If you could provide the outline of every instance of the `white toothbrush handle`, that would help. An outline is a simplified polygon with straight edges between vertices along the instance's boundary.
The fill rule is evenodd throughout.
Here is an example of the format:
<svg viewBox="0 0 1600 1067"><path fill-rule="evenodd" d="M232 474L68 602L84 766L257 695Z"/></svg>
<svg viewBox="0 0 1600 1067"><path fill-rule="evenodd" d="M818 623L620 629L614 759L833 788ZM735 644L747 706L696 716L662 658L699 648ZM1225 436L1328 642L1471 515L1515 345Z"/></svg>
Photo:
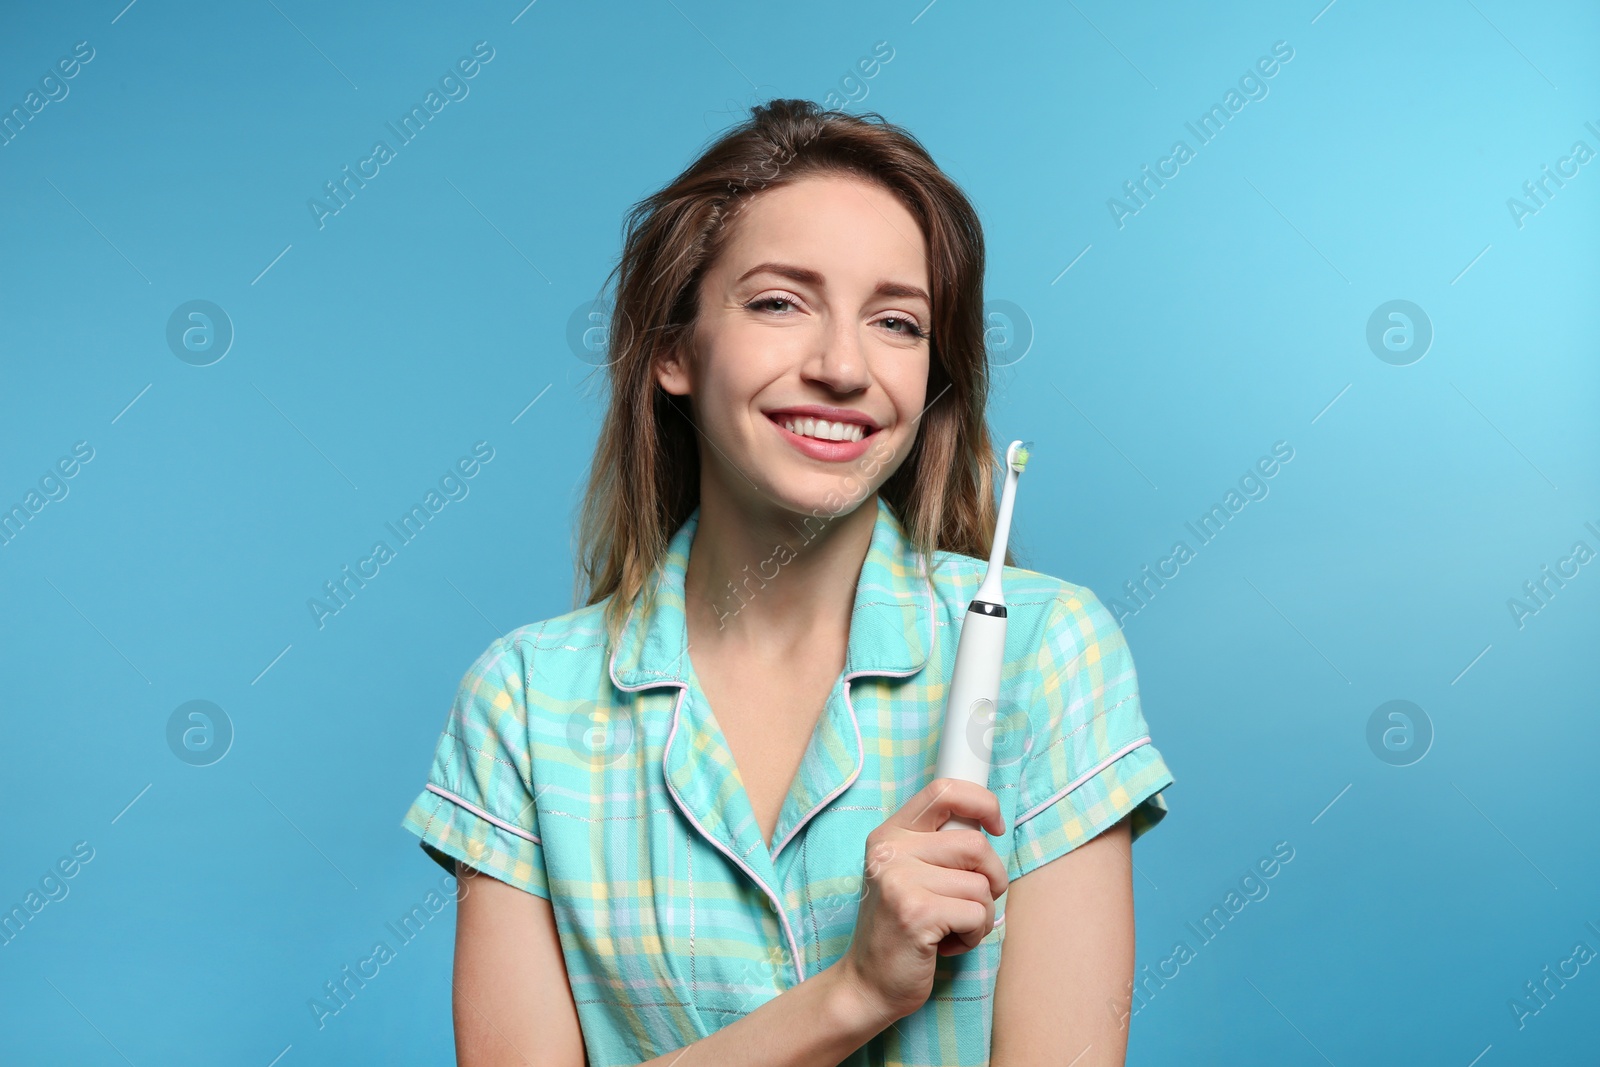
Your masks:
<svg viewBox="0 0 1600 1067"><path fill-rule="evenodd" d="M968 607L960 634L955 665L950 685L935 777L957 778L988 787L992 745L997 725L998 702L1006 633L1006 616L988 614ZM960 816L951 816L940 829L980 828L978 821Z"/></svg>

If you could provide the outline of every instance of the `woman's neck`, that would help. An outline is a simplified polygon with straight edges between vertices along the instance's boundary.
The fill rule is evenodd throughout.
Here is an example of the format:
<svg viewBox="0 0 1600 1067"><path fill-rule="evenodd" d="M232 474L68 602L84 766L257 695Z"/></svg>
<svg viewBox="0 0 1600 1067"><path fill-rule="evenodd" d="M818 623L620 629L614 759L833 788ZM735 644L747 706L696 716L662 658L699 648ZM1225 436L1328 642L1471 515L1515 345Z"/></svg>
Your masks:
<svg viewBox="0 0 1600 1067"><path fill-rule="evenodd" d="M720 495L704 494L685 576L685 602L689 643L776 661L822 642L837 644L841 654L847 642L857 580L869 547L877 515L877 496L868 496L847 513L799 514L779 507L754 513Z"/></svg>

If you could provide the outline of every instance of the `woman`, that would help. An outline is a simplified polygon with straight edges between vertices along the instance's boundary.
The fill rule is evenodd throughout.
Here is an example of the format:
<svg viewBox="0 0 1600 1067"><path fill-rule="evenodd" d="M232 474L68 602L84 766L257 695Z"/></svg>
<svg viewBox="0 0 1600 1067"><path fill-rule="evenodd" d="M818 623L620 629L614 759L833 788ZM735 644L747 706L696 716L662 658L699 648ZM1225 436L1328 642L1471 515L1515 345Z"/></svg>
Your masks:
<svg viewBox="0 0 1600 1067"><path fill-rule="evenodd" d="M760 107L630 215L613 316L611 396L581 518L586 607L498 638L464 677L426 786L404 820L433 858L462 877L455 968L457 1050L461 1064L839 1064L1122 1063L1133 962L1130 841L1163 817L1170 776L1144 725L1132 662L1119 628L1092 591L1036 572L1007 567L1008 644L990 788L932 775L960 622L982 576L993 533L996 462L985 424L981 227L971 205L909 134L889 124L781 99ZM984 830L938 830L952 814L979 820Z"/></svg>

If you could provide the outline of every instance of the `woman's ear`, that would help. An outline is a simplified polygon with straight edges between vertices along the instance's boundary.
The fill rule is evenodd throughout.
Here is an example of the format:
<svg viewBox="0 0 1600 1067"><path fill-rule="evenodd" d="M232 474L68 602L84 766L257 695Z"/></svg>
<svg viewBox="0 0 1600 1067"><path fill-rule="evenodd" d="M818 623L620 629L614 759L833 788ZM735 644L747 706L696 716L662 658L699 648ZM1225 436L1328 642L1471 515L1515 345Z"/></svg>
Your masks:
<svg viewBox="0 0 1600 1067"><path fill-rule="evenodd" d="M658 354L654 367L654 373L658 382L666 393L675 395L686 396L690 394L690 378L687 366L680 357L681 346L675 343Z"/></svg>

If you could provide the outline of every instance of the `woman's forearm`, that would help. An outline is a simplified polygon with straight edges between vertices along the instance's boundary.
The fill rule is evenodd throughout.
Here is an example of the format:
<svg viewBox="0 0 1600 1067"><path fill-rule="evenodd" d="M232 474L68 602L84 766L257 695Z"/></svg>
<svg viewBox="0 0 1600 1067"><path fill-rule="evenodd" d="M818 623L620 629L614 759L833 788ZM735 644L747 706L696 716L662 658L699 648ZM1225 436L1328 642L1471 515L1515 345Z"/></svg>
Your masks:
<svg viewBox="0 0 1600 1067"><path fill-rule="evenodd" d="M734 1067L835 1067L896 1020L876 1006L840 963L833 964L709 1036L681 1048L642 1062L638 1067L698 1067L702 1064Z"/></svg>

